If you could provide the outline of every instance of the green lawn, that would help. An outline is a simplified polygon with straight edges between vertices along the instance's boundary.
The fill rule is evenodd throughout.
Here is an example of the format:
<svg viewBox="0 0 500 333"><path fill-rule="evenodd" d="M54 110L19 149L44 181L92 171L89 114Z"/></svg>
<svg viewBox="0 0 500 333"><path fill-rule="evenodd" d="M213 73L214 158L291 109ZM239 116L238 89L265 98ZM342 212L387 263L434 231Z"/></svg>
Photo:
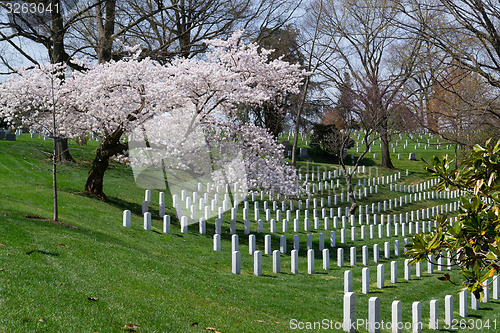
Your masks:
<svg viewBox="0 0 500 333"><path fill-rule="evenodd" d="M456 293L457 287L427 274L425 264L423 278L416 278L414 269L411 282L403 279L403 257L398 257L399 283L390 284L390 260L383 259L383 242L389 239L359 241L339 244L340 236L337 230L337 244L345 248L345 267L337 268L336 249L330 249L330 271L323 271L320 251L315 251L315 275L307 275L306 232L300 232L299 274L290 274L290 255L281 255L282 274L272 274L272 256L263 255L263 277L253 276L253 257L248 254L248 237L243 234L242 209L238 216L238 230L242 260L242 275L231 274L231 247L228 222L223 225L222 252L212 252L214 227L212 220L207 223L207 235L200 235L192 225L187 234L181 234L178 221L173 218L171 234L162 234L162 223L158 216L158 191L152 191L153 231L145 231L142 227L141 205L145 190L135 185L132 172L128 167L113 162L105 177L106 202L87 197L80 192L84 185L95 142L86 147L71 146L71 152L77 161L75 165L61 165L59 174L60 218L64 225L48 221L52 216L50 157L41 151L49 151L53 142L30 138L25 133L15 142L0 141L0 332L123 332L130 329L139 332L208 332L212 329L221 332L291 332L290 321L294 319L306 322L327 320L342 321L343 277L345 269L353 270L353 288L358 300L358 318L367 318L369 297L380 297L383 321L390 321L392 300L403 301L403 321L411 321L411 304L415 301L422 301L422 320L428 323L430 299L439 299L440 317L444 315L444 296ZM402 170L401 184L413 184L424 180L423 162L408 161L407 152L402 152L403 160L394 160L394 165ZM492 300L478 311L469 310L470 318L490 321L492 333L494 320L500 328L500 301ZM371 294L361 294L361 248L368 244L370 260ZM372 260L372 248L374 243L380 243L381 263L385 264L386 289L376 289L376 265ZM385 185L379 185L379 192L361 200L360 204L365 205L377 200L399 196ZM394 210L400 212L448 202L443 200L417 202ZM122 213L124 209L132 210L132 229L122 228ZM349 249L352 245L357 247L357 267L349 267ZM420 148L416 153L427 160L444 150L424 150ZM332 165L315 163L306 159L299 162L299 166L332 168ZM289 224L287 252L292 249L293 224ZM263 250L264 234L256 234L258 250ZM273 250L279 248L279 232L272 237ZM312 230L315 250L320 230ZM458 296L454 296L455 318L458 318ZM170 199L167 195L167 214L173 215ZM394 174L394 170L378 170L380 175ZM458 272L452 271L452 280L459 281ZM252 233L256 233L256 224L252 219ZM403 174L407 167L412 173L407 177ZM26 216L38 216L47 220L33 219ZM397 237L390 237L391 247ZM379 159L366 164L378 164Z"/></svg>

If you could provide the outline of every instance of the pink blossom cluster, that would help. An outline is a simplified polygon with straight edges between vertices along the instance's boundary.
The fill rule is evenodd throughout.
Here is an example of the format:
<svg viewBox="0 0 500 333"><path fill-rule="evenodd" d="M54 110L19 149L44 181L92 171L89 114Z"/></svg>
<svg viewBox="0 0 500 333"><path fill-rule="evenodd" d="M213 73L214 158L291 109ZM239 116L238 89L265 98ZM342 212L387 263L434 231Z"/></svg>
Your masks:
<svg viewBox="0 0 500 333"><path fill-rule="evenodd" d="M58 135L70 138L93 132L99 135L102 141L118 133L122 140L128 140L131 133L146 124L157 124L148 130L157 140L161 140L162 134L168 132L176 120L168 116L176 110L193 109L196 119L203 127L205 131L210 128L220 136L217 140L227 139L236 141L241 150L252 188L264 188L277 190L276 185L288 189L292 195L296 191L294 171L285 164L282 147L263 129L250 125L232 121L238 104L256 105L286 93L297 93L302 79L307 74L297 66L280 60L268 60L269 50L260 50L256 44L241 43L242 32L237 32L227 40L207 40L208 52L201 57L191 59L179 58L169 64L162 66L148 58L138 61L135 56L130 59L99 64L86 63L89 71L69 73L65 65L46 65L27 70L22 70L0 86L0 117L11 123L32 129L51 132L53 104L55 108ZM172 141L169 135L170 142L163 142L175 152L179 145L186 144L185 137L179 136L178 142ZM188 112L182 121L196 124ZM164 156L156 156L158 162ZM192 149L199 149L199 143ZM181 149L182 154L189 150Z"/></svg>

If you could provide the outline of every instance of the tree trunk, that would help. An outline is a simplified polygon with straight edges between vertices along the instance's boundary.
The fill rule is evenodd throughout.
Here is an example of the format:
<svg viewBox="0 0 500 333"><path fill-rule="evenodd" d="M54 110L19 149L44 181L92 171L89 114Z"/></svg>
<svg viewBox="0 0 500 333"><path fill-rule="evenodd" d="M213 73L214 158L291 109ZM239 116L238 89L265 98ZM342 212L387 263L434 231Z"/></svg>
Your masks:
<svg viewBox="0 0 500 333"><path fill-rule="evenodd" d="M52 13L52 27L51 32L52 42L51 63L54 64L58 63L63 62L64 54L65 53L64 48L64 35L65 33L64 28L64 24L61 12L60 10L54 10ZM54 0L53 4L57 8L61 8L60 0Z"/></svg>
<svg viewBox="0 0 500 333"><path fill-rule="evenodd" d="M177 30L176 32L180 48L180 56L183 58L188 58L191 52L191 34L192 20L188 17L193 14L189 12L189 8L186 8L185 0L180 0L177 5L176 17L177 23L176 21Z"/></svg>
<svg viewBox="0 0 500 333"><path fill-rule="evenodd" d="M74 162L74 160L71 155L69 151L68 143L68 139L66 138L61 138L57 137L54 139L55 143L55 156L57 161L62 162Z"/></svg>
<svg viewBox="0 0 500 333"><path fill-rule="evenodd" d="M123 133L123 129L117 129L114 133L102 139L96 151L96 154L91 166L85 186L85 192L100 199L107 199L103 191L103 177L109 165L109 159L113 156L122 152L128 149L128 144L120 143L120 139Z"/></svg>
<svg viewBox="0 0 500 333"><path fill-rule="evenodd" d="M106 171L109 165L109 156L103 152L102 148L98 147L96 154L91 166L85 186L85 192L102 199L105 199L106 197L103 191L103 178Z"/></svg>
<svg viewBox="0 0 500 333"><path fill-rule="evenodd" d="M381 166L386 168L393 169L395 168L391 161L389 147L389 141L388 137L387 130L383 130L380 134L381 143L382 155L382 159Z"/></svg>
<svg viewBox="0 0 500 333"><path fill-rule="evenodd" d="M279 134L283 131L284 113L282 107L279 106L277 102L274 106L272 102L268 102L263 104L262 111L264 115L264 125L272 134L279 141Z"/></svg>
<svg viewBox="0 0 500 333"><path fill-rule="evenodd" d="M52 64L63 62L64 54L64 25L61 12L54 10L52 13L52 27L51 31L52 37L52 52L50 52L50 59ZM64 138L54 137L55 157L56 161L63 162L74 162L74 160L69 152L68 139ZM57 8L61 8L61 4L59 0L54 0L53 5ZM62 80L64 80L64 73L60 73L59 75Z"/></svg>
<svg viewBox="0 0 500 333"><path fill-rule="evenodd" d="M86 146L87 144L87 139L86 135L80 135L80 136L75 138L76 144L79 146Z"/></svg>
<svg viewBox="0 0 500 333"><path fill-rule="evenodd" d="M355 215L357 207L357 205L352 184L352 175L347 172L346 172L344 168L345 181L346 180L348 191L348 195L351 205L349 209L349 213L348 219L351 215Z"/></svg>
<svg viewBox="0 0 500 333"><path fill-rule="evenodd" d="M303 111L306 98L310 80L310 76L307 76L306 79L303 90L302 95L299 106L297 110L297 114L295 124L294 137L294 141L292 147L292 166L296 168L296 153L298 141L299 128L300 124L300 120L302 111Z"/></svg>
<svg viewBox="0 0 500 333"><path fill-rule="evenodd" d="M96 1L96 15L97 23L98 39L97 54L99 63L104 63L109 62L112 58L112 54L113 36L115 27L116 7L116 0L106 0L103 7L101 1Z"/></svg>

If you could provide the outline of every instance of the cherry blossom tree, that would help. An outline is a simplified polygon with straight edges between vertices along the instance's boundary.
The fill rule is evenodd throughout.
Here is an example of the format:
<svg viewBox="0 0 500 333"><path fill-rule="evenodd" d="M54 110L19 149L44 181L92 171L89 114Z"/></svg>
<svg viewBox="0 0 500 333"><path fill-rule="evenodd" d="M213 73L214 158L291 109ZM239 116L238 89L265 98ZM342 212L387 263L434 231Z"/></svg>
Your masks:
<svg viewBox="0 0 500 333"><path fill-rule="evenodd" d="M61 122L60 133L74 138L90 131L98 133L101 139L86 182L85 191L94 196L105 198L103 190L103 177L111 158L128 150L127 137L133 130L154 119L165 120L161 115L191 104L200 123L218 121L227 123L235 118L237 103L260 104L280 94L297 93L299 84L306 73L297 67L279 59L268 61L270 50L258 50L257 44L245 44L241 41L242 31L234 34L227 40L214 39L206 42L209 50L203 57L188 59L177 59L163 67L148 58L138 61L136 55L130 59L97 64L80 64L89 67L89 71L76 73L66 78L57 89L59 94L64 97L59 99L58 114L67 121ZM0 92L1 114L4 118L21 120L25 124L30 125L29 117L22 117L23 110L33 110L34 114L40 109L38 95L50 96L47 82L40 74L45 68L39 67L13 78L3 85ZM3 95L7 90L16 102L12 103ZM42 96L43 107L50 106L50 101ZM33 77L37 80L37 92L33 92ZM270 151L278 149L273 146Z"/></svg>

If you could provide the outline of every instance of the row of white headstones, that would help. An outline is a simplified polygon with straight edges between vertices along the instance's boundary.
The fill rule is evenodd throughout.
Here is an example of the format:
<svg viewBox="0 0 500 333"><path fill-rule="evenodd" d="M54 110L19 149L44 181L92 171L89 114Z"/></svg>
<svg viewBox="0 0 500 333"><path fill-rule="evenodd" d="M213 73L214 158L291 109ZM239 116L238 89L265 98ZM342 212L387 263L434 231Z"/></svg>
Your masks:
<svg viewBox="0 0 500 333"><path fill-rule="evenodd" d="M236 225L232 224L230 230L232 234L233 269L238 275L241 268L241 258L238 252L238 235L236 235ZM378 226L378 237L383 238L385 226L387 238L392 236L391 228L390 216L387 216L387 223L384 224L384 217L382 214L381 222ZM431 231L431 222L423 222L415 221L415 231L413 227L413 222L409 222L409 233L419 233L422 224L422 232ZM221 219L216 219L215 223L214 246L215 251L221 251ZM296 264L292 266L292 272L296 273L298 270L298 259L299 235L294 235L294 251L292 251L292 262ZM329 254L328 249L324 249L324 233L319 233L319 237L318 242L320 251L323 251L324 261L324 267L329 266ZM402 222L400 223L394 222L394 236L399 236L399 230L401 225L402 237L406 236L406 223ZM342 228L340 231L340 243L346 243L346 221L345 216L342 216ZM271 235L265 235L264 239L265 247L265 254L271 254ZM249 248L250 254L256 253L255 240L255 235L249 235ZM356 241L357 237L357 229L354 225L354 216L351 216L351 241ZM144 215L144 229L151 230L151 214L147 212ZM170 216L164 215L163 231L170 234ZM343 268L344 248L339 248L337 252L337 257L338 265ZM286 254L286 235L280 235L280 251ZM368 265L368 250L367 246L363 246L362 250L363 264ZM356 265L356 247L351 247L350 251L351 255L351 265ZM130 211L124 211L124 226L130 227ZM199 230L201 234L206 234L206 220L200 219ZM336 246L335 232L333 229L330 233L330 244L332 248ZM390 253L389 242L385 242L384 247L385 258L390 258ZM374 261L378 263L379 253L379 247L376 243L374 246ZM394 249L396 256L400 255L399 239L394 241ZM307 244L308 250L312 250L312 234L307 234ZM366 226L361 225L360 238L365 240L366 234ZM271 219L269 226L271 233L276 232L275 220ZM370 235L370 239L374 238L375 224L369 224ZM258 220L258 232L263 233L263 220ZM249 221L245 220L245 234L249 234L250 230ZM181 223L181 232L187 232L187 223ZM325 230L329 230L329 218L325 216ZM294 231L298 233L298 219L294 219ZM287 220L283 220L283 232L287 233ZM304 231L309 231L307 218L305 218ZM316 216L314 228L319 229L319 220ZM457 209L456 201L453 205L449 204L450 210ZM338 218L334 217L334 228L338 227ZM255 264L261 267L262 256L259 260ZM375 213L372 221L377 224L377 218ZM366 224L370 223L369 214L366 219ZM432 208L432 215L439 211ZM408 244L408 239L404 238L404 245ZM443 204L440 209L443 213ZM448 205L446 205L446 211L448 211ZM425 212L421 215L425 218ZM358 223L362 223L361 217ZM412 211L411 216L415 216ZM274 265L279 267L279 263ZM258 252L256 257L259 258Z"/></svg>
<svg viewBox="0 0 500 333"><path fill-rule="evenodd" d="M412 321L405 323L402 319L402 301L393 301L391 308L391 320L381 321L381 305L379 297L370 297L368 301L368 316L367 320L357 321L357 300L356 294L352 291L352 276L350 282L349 281L349 277L345 277L345 290L343 301L343 322L341 328L347 332L356 332L360 328L364 328L371 333L377 333L384 329L390 330L395 333L399 333L403 332L403 328L413 332L420 333L424 327L422 320L422 307L421 302L417 301L412 303L411 309L412 313ZM467 290L463 290L459 295L459 315L463 318L459 320L454 318L453 299L453 295L445 295L444 301L444 329L452 330L483 329L497 331L500 323L495 320L491 322L488 320L475 319L466 320L468 313ZM489 302L489 293L492 287L493 299L498 300L500 297L500 279L498 275L494 275L490 283L487 279L485 282L485 293L480 302ZM429 322L427 326L429 330L439 330L439 300L434 299L430 301L430 305ZM475 296L471 293L471 309L475 310L479 310L479 302ZM382 278L377 280L377 287L383 288L383 277ZM351 271L346 271L344 275L349 275Z"/></svg>
<svg viewBox="0 0 500 333"><path fill-rule="evenodd" d="M269 255L273 254L273 273L279 273L280 262L279 264L280 256L275 253L287 254L287 242L286 235L280 235L279 242L279 250L272 250L271 241L271 235L268 234L264 236L264 254ZM232 259L232 270L234 274L240 274L241 268L241 255L239 249L239 236L235 233L232 237L231 247ZM300 236L295 234L293 238L293 249L291 252L291 262L292 260L291 273L298 274L298 252L300 248ZM319 233L318 242L318 248L323 256L323 266L325 270L330 270L330 250L325 248L323 233ZM312 234L307 234L308 268L308 274L314 274L314 260L313 239ZM258 252L262 253L262 251L258 251L256 245L256 234L249 235L248 244L249 254L254 255ZM368 246L364 245L361 249L362 257L362 264L367 267L369 263L369 255ZM338 246L337 251L337 263L338 267L344 267L344 248ZM357 262L357 248L353 245L350 249L350 266L356 266ZM373 244L373 261L378 264L380 260L380 249L379 244ZM214 251L221 251L221 238L220 234L214 234ZM386 241L383 246L385 259L391 259L391 249L390 242ZM401 256L400 240L394 240L393 250L396 257ZM254 260L254 271L261 271L262 263L262 257ZM335 235L335 231L330 231L330 248L336 248ZM437 260L439 271L444 265L444 256L440 256ZM417 276L421 276L421 263L416 263ZM450 270L452 266L451 257L448 253L448 263L446 266ZM405 238L403 246L408 243L408 238ZM429 264L429 270L432 270L432 264ZM429 261L434 262L432 256Z"/></svg>
<svg viewBox="0 0 500 333"><path fill-rule="evenodd" d="M410 234L413 233L413 224L409 222L411 214L411 221L419 220L421 212L422 219L429 218L439 212L439 206L415 211L406 212L406 223L403 223L403 214L399 214L400 224L394 224L395 233L398 237L400 225L402 229L402 236L406 236L406 225L409 224ZM422 198L422 192L412 193L416 190L424 190L432 185L434 181L429 181L414 186L399 186L399 191L411 192L417 200ZM148 189L145 195L147 199L143 202L144 226L147 230L151 230L151 214L147 211L151 198L151 193ZM338 206L338 216L333 216L335 208L330 208L330 218L333 218L333 227L338 228L338 218L342 218L342 228L346 229L346 215L342 215L342 208ZM164 193L160 191L160 216L164 216L164 231L170 230L170 216L164 215ZM219 218L215 220L216 234L220 233L220 226L224 218L222 211L229 197L227 185L223 205L219 209ZM268 206L268 202L264 200L264 208L266 212L266 220L270 222L270 229L273 234L276 229L276 220L271 217L271 210ZM249 204L245 199L243 213L245 234L250 234L250 224L248 220ZM387 221L387 235L391 234L391 215L386 215L387 219L385 222L383 213L380 217L379 238L383 232L383 226ZM258 224L258 232L263 232L263 222L259 217L259 201L254 201L254 214ZM397 190L397 185L393 186L392 181L400 177L400 173L385 177L378 177L378 181L384 183L384 178L391 185L391 189ZM306 209L304 213L304 230L309 232L309 199L306 199ZM236 233L236 218L237 206L231 209L231 234ZM205 218L199 218L200 232L205 233L205 224L209 217L209 207L205 207ZM298 232L302 201L298 200L299 208L296 212L296 217L294 221L294 232ZM373 220L373 224L377 224L377 214L368 215L368 204L365 208L366 216L365 220L367 225ZM282 229L285 234L288 230L287 224L291 221L291 210L287 209ZM130 227L131 212L124 211L123 226ZM324 220L325 230L329 229L330 220L326 215L326 209L322 208L321 216ZM352 228L350 237L354 240L356 236L355 221L355 217L351 215L350 219ZM423 198L443 197L443 193L437 193L433 192L423 192ZM181 232L187 232L187 216L180 216L181 224ZM319 229L319 219L316 207L313 211L314 228ZM273 201L272 209L276 214L276 219L281 221L281 211L277 209L277 202ZM458 209L456 201L453 208L451 204L441 206L441 212ZM455 191L444 193L448 199L457 197L460 193ZM363 207L361 205L358 219L360 226L363 222ZM385 212L389 201L389 209L392 209L392 200L385 200L383 204ZM366 226L361 226L361 239L365 239ZM183 193L180 199L189 204L190 198ZM341 230L341 242L345 242L345 230ZM374 226L370 224L370 238L373 238ZM317 207L317 201L314 197L312 206ZM382 203L378 201L378 211L380 212ZM290 200L290 208L293 209L294 201ZM207 201L200 198L200 206ZM286 209L285 201L282 201L282 209ZM375 210L375 203L372 203L372 214ZM397 220L397 214L392 216L395 223ZM317 172L317 179L320 179L321 174ZM406 194L403 201L408 202ZM419 226L417 221L416 228L418 233ZM328 203L330 207L331 201L329 196ZM323 172L324 180L327 172ZM314 180L314 172L310 176ZM404 197L400 197L400 205ZM323 206L323 198L321 198L321 206ZM347 215L348 207L344 207ZM410 204L412 201L412 195L410 195ZM425 232L425 223L422 228ZM397 204L397 199L395 199L395 207ZM192 197L197 197L195 192ZM202 184L198 184L199 190ZM263 191L260 198L263 199ZM204 193L205 199L208 193ZM255 199L253 193L251 199ZM207 189L211 189L208 184ZM377 180L374 177L373 182Z"/></svg>
<svg viewBox="0 0 500 333"><path fill-rule="evenodd" d="M262 275L262 252L255 250L255 235L249 235L249 250L254 257L254 273L257 275ZM233 234L232 249L233 273L239 274L241 267L241 256L238 250L237 240L238 235ZM286 253L286 235L280 235L280 250L273 251L273 271L279 274L280 266L280 252ZM294 249L291 254L292 268L293 273L298 273L298 251L299 235L294 235ZM312 235L308 233L308 273L314 273L314 250L312 250ZM449 192L444 194L432 192L424 192L423 195L424 199L437 197L446 198L456 198L459 192ZM342 217L341 243L345 243L346 228L346 216L340 216L342 208L338 208L339 216L333 217L335 229L338 223L338 218ZM429 187L434 184L431 181L417 185L418 186L399 187L400 192L414 192ZM329 250L321 247L321 239L324 239L323 233L320 233L319 247L323 254L323 268L328 270L330 265L329 256ZM391 235L390 215L387 215L387 221L385 224L383 213L381 216L381 224L378 225L379 230L379 238L382 238L384 225L387 227L387 237ZM214 236L214 250L220 251L220 224L224 218L221 215L222 219L216 219L216 233ZM377 214L373 214L371 219L374 224L370 224L370 215L366 213L366 222L370 228L370 238L373 238L374 230L374 226L377 222ZM369 292L369 273L368 268L363 268L363 291ZM151 214L145 211L144 218L144 228L151 231ZM429 208L420 210L424 219L427 211L427 217L433 216L439 211L439 207L432 207L432 213L430 213ZM406 223L402 222L403 217L400 213L400 223L394 223L395 236L398 236L398 232L400 224L404 235ZM265 235L265 254L271 254L271 235ZM377 265L378 285L383 285L383 265ZM356 240L356 229L354 216L351 216L351 240ZM391 280L397 279L397 262L391 262ZM270 218L269 209L266 207L266 218L270 223L270 229L272 233L275 229L275 220ZM164 232L170 232L170 216L164 214ZM362 249L363 257L363 264L368 265L368 248L364 245ZM338 256L338 265L343 268L343 248L339 248L337 252ZM130 211L124 211L124 226L130 227ZM351 247L351 265L356 266L356 247ZM452 203L448 205L441 205L441 213L446 209L454 210L458 209L456 201L453 208ZM407 258L405 262L405 279L409 279L410 275L410 266ZM199 229L201 233L206 233L205 220L201 217ZM315 208L313 211L315 229L318 229L319 218ZM329 229L329 219L325 215L324 207L321 214L325 221L325 230ZM300 208L297 212L297 217L294 221L294 231L298 232L298 221L300 217ZM385 242L384 247L386 259L390 257L389 242ZM374 244L374 261L378 263L378 244ZM288 219L284 220L283 232L287 232L286 224L290 219L290 210L286 210ZM398 191L398 185L392 185L392 177L388 177L387 181L391 186L391 190ZM332 248L335 246L335 231L332 230L330 235ZM304 230L308 231L308 210L306 210L304 221L305 225ZM183 217L181 217L181 232L187 232L187 223L182 224ZM395 240L395 255L399 256L399 241ZM421 264L417 263L416 268L417 276L421 276ZM414 220L414 211L406 214L406 219L408 223L410 213L412 222ZM263 221L259 219L258 224L259 233L263 231ZM361 239L364 239L366 227L362 224L361 229ZM276 201L273 201L273 209L279 216ZM419 221L415 222L416 232L419 233ZM245 222L245 234L249 233L250 229ZM146 200L149 204L150 197L150 193L146 192ZM417 194L421 196L423 192L418 192L413 194L416 201L417 199ZM410 235L414 225L409 221ZM362 214L359 215L359 225L363 222ZM425 232L425 227L426 223L422 221L422 231ZM334 209L330 208L330 218L333 215ZM318 207L315 198L313 202L314 207ZM383 201L385 211L388 201ZM258 202L254 202L255 206L258 213ZM381 201L378 204L378 210L381 211ZM416 214L418 220L420 211L417 209ZM248 202L246 201L245 209L248 211ZM306 200L306 209L309 205L309 200ZM375 204L372 204L372 213L375 209ZM392 219L397 220L397 215L394 215ZM317 190L313 183L313 192ZM391 200L389 200L389 209L391 209ZM399 199L402 206L403 197ZM267 206L267 201L264 201L264 207ZM384 183L384 178L380 178L378 180L382 179L382 183ZM410 203L413 197L410 194ZM237 231L231 228L232 233ZM395 199L395 207L397 204L397 199ZM409 202L405 197L405 203ZM293 201L291 201L291 207L293 207ZM368 212L368 206L364 209ZM496 279L493 285L495 287ZM234 215L231 220L235 219ZM187 201L185 196L183 199Z"/></svg>
<svg viewBox="0 0 500 333"><path fill-rule="evenodd" d="M238 234L232 234L232 271L236 274L240 274L241 266L241 255L238 250L239 238ZM406 236L406 223L394 223L394 235L391 231L391 223L384 224L378 224L378 237L381 239L384 235L383 229L386 228L386 237L397 236L398 238L400 226L402 230L402 237ZM256 240L255 235L251 234L248 242L250 255L256 254L254 265L254 272L261 272L262 268L262 252L256 250ZM286 254L287 243L286 235L282 234L280 237L280 250L273 251L273 271L279 274L280 260L279 253ZM298 253L300 241L300 236L296 234L293 237L293 244L294 250L291 251L291 269L292 273L298 273ZM432 222L428 221L416 221L414 230L413 222L409 222L409 233L431 232ZM308 266L308 274L314 273L314 251L312 248L313 238L313 234L307 234ZM323 267L330 267L330 261L329 250L324 248L324 233L320 232L318 236L318 245L319 249L323 254ZM221 251L220 224L216 224L216 228L214 236L214 251ZM268 234L264 236L264 254L270 255L272 250L271 245L271 235ZM339 267L344 267L344 249L341 247L337 249L337 262ZM356 266L356 246L350 247L350 260L351 266ZM363 265L368 265L368 248L366 245L362 247L362 259ZM357 241L357 229L354 225L354 220L351 218L351 241ZM343 219L343 227L340 231L340 243L345 244L346 238L345 219ZM373 255L375 263L379 263L379 244L373 245ZM386 259L390 259L390 242L384 242L384 255ZM332 248L336 247L336 234L333 229L330 233L330 245ZM394 240L394 252L396 256L400 256L400 245L399 240ZM374 234L375 224L369 224L370 235L370 239L374 239ZM366 233L366 226L362 225L360 229L361 239L365 239ZM286 233L286 220L283 220L283 233ZM275 230L271 219L270 228L272 234ZM245 226L245 234L249 234L249 228ZM325 218L325 230L329 229L326 222L328 218ZM258 232L262 232L262 224L260 224ZM404 245L408 244L408 239L404 238ZM443 257L439 257L441 267L442 265ZM337 228L336 219L334 219L334 228ZM438 226L434 220L434 227ZM295 224L297 230L297 218ZM449 221L453 224L453 218ZM305 231L308 231L306 223ZM199 228L201 233L203 228ZM315 224L316 229L319 226ZM454 205L456 210L457 205ZM420 223L422 227L420 230Z"/></svg>
<svg viewBox="0 0 500 333"><path fill-rule="evenodd" d="M208 220L214 211L218 211L219 219L223 220L224 211L228 209L230 200L228 191L227 187L225 196L221 206L219 207L217 193L215 193L211 205L207 206L209 192L205 192L200 200L199 208L205 214L204 219ZM394 208L398 205L403 206L403 200L405 204L420 200L424 200L432 198L457 198L458 192L437 193L432 191L414 193L394 199ZM186 206L191 208L191 215L189 216L191 220L196 219L197 213L195 205L192 204L192 199L183 192L181 199ZM392 199L377 203L377 211L381 212L383 203L383 210L392 209ZM143 202L143 214L148 213L151 193L147 189L145 200ZM160 191L160 198L159 211L161 218L165 213L165 208L164 193ZM243 218L247 221L249 213L249 202L244 198ZM286 210L287 223L291 220L291 215L294 205L294 200L289 200L290 208ZM272 211L276 213L276 219L281 221L281 214L282 210L277 210L277 202L273 200ZM254 212L255 220L259 220L260 215L259 202L254 200ZM268 208L268 202L264 200L264 208L267 221L271 220L271 208ZM299 199L295 218L300 219L300 212L302 209L302 201ZM308 209L311 203L309 199L306 199L305 221L309 220ZM313 215L315 219L317 216L317 198L313 198L312 203L314 208ZM231 210L231 220L235 219L238 208L236 204ZM174 196L173 200L175 206L179 207L178 197ZM338 206L338 217L342 217L342 208ZM363 206L360 206L360 211L359 220L362 220ZM284 212L287 207L286 202L282 201L282 208ZM326 212L326 208L322 208L322 217L325 218ZM332 218L334 213L334 209L330 207L330 218ZM197 192L193 192L193 197L195 201L198 196ZM375 203L372 203L372 215L375 211ZM328 206L331 207L331 198L329 195L328 200ZM321 207L324 207L324 198L321 198ZM366 204L365 211L367 214L370 208ZM337 205L337 197L335 194L334 199L334 204ZM430 186L431 182L427 182L424 189ZM340 197L342 203L344 200L343 192ZM415 187L411 188L409 187L408 192L415 190ZM182 220L182 216L178 214L177 218ZM376 224L377 215L373 215ZM345 214L347 214L348 207L345 207ZM406 220L409 220L408 213L406 213ZM419 212L417 209L417 219L419 219ZM366 214L367 221L371 216ZM263 199L263 192L261 192L261 199ZM411 211L412 216L411 220L415 220ZM400 214L400 219L402 222L402 214ZM255 199L253 193L251 199ZM425 213L423 209L422 213L423 217ZM398 186L394 186L395 191ZM394 220L398 217L394 215ZM429 209L426 214L429 215ZM382 223L384 218L382 214ZM176 212L180 212L179 208ZM391 190L393 188L391 183ZM422 183L420 187L422 190Z"/></svg>

